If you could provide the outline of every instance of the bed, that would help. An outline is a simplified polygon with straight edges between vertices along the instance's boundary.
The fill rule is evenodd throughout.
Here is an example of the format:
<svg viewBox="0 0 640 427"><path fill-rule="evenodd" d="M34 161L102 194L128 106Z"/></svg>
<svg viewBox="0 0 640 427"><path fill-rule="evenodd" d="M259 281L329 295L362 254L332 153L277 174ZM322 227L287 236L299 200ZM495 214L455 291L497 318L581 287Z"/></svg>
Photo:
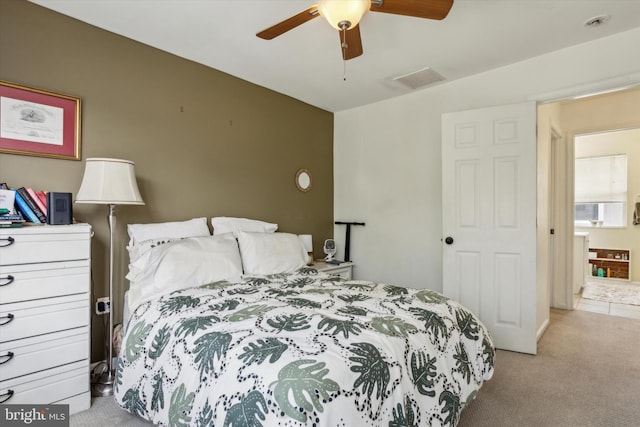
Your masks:
<svg viewBox="0 0 640 427"><path fill-rule="evenodd" d="M114 394L118 405L130 412L159 425L182 426L456 426L462 408L474 399L483 382L492 377L495 353L491 337L477 317L460 304L432 290L410 288L367 281L349 280L319 272L306 264L306 252L296 246L296 235L263 230L220 232L211 236L194 236L160 239L164 244L130 245L131 314L118 358Z"/></svg>

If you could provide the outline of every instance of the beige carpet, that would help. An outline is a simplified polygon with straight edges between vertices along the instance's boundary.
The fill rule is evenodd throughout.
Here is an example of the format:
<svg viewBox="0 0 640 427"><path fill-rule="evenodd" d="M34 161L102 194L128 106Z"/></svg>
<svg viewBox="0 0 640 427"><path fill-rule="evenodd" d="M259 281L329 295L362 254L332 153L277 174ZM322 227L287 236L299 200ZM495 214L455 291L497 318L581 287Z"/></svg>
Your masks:
<svg viewBox="0 0 640 427"><path fill-rule="evenodd" d="M595 282L588 282L585 286L582 293L582 297L588 299L613 303L633 305L640 305L640 286L631 284L622 284Z"/></svg>
<svg viewBox="0 0 640 427"><path fill-rule="evenodd" d="M640 427L640 320L605 315L583 311L552 310L550 326L539 342L537 356L504 351L497 351L495 377L485 384L474 401L463 411L458 427ZM91 409L72 416L70 426L81 427L123 426L146 427L151 425L118 408L112 398L99 398L93 400Z"/></svg>
<svg viewBox="0 0 640 427"><path fill-rule="evenodd" d="M551 310L551 324L538 343L538 354L534 356L504 351L497 351L495 377L485 384L474 401L462 413L459 427L529 427L640 427L640 320L582 311Z"/></svg>
<svg viewBox="0 0 640 427"><path fill-rule="evenodd" d="M92 404L90 409L70 416L70 427L148 427L153 426L153 424L133 415L122 409L117 405L112 397L101 397L97 398L92 398Z"/></svg>

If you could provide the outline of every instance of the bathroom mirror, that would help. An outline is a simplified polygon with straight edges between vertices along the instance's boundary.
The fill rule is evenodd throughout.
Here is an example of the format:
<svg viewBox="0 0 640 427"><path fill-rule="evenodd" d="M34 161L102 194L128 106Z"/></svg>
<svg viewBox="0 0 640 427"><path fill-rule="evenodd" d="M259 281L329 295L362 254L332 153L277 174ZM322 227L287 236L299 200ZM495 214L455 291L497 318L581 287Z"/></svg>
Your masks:
<svg viewBox="0 0 640 427"><path fill-rule="evenodd" d="M308 170L304 169L301 169L297 171L295 180L297 188L302 192L306 192L310 190L311 186L311 176Z"/></svg>

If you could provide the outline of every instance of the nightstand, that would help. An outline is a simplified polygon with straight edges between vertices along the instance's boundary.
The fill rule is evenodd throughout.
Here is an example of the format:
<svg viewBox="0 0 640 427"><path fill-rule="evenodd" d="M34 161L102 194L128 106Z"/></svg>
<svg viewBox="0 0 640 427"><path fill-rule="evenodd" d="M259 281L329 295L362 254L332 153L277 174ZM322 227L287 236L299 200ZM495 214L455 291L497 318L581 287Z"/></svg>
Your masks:
<svg viewBox="0 0 640 427"><path fill-rule="evenodd" d="M354 264L353 262L342 262L338 265L330 264L322 260L316 260L310 267L322 272L341 276L347 280L352 280L352 272Z"/></svg>
<svg viewBox="0 0 640 427"><path fill-rule="evenodd" d="M0 403L13 404L70 404L70 414L90 408L90 251L91 227L87 224L68 225L39 225L0 229Z"/></svg>

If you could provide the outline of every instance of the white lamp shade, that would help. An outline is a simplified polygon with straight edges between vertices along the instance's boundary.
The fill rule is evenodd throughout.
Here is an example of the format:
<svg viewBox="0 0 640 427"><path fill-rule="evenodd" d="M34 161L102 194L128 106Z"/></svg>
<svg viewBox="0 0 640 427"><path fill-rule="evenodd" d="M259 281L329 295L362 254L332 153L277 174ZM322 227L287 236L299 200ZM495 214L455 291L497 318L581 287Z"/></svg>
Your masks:
<svg viewBox="0 0 640 427"><path fill-rule="evenodd" d="M134 162L126 160L107 158L88 158L86 161L83 179L75 201L76 203L97 204L130 205L145 205L138 188L135 176L134 167Z"/></svg>
<svg viewBox="0 0 640 427"><path fill-rule="evenodd" d="M321 15L335 28L339 30L343 30L338 24L343 21L348 21L350 24L349 28L354 28L360 21L362 17L370 8L371 4L370 0L320 0L318 3L318 9Z"/></svg>

